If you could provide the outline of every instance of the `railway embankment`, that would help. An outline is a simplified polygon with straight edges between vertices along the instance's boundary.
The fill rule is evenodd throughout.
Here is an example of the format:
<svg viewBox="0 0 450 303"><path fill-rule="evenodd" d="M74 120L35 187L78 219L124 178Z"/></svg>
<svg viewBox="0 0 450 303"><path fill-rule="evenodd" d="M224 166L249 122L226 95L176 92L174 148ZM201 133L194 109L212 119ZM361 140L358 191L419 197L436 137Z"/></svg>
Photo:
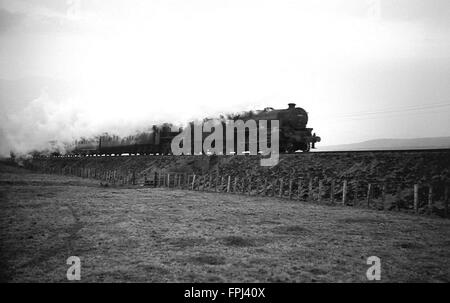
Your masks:
<svg viewBox="0 0 450 303"><path fill-rule="evenodd" d="M300 196L318 195L320 199L335 201L341 199L344 189L346 193L347 203L360 203L365 200L382 201L382 208L397 208L412 209L415 194L420 208L425 210L431 199L434 208L444 211L450 183L450 150L417 150L413 151L351 152L332 152L293 154L281 155L277 165L270 167L260 166L260 156L173 156L169 155L141 156L83 157L65 157L32 159L25 162L25 166L33 170L48 173L64 174L97 179L118 185L137 185L150 184L155 177L170 174L175 177L168 182L191 182L187 175L197 175L196 181L204 188L211 188L211 182L215 187L227 187L223 180L238 180L237 188L241 192L248 192L252 194L266 194L279 195L274 191Z"/></svg>
<svg viewBox="0 0 450 303"><path fill-rule="evenodd" d="M271 167L260 166L260 156L173 156L169 155L92 157L64 157L31 159L25 162L26 166L48 172L60 172L64 170L91 169L91 171L98 170L134 171L139 175L145 174L149 175L154 172L168 172L191 173L199 175L215 173L243 177L254 177L261 178L280 177L297 179L302 178L307 178L363 180L377 182L433 182L450 180L450 150L421 151L350 152L334 152L281 155L278 165Z"/></svg>

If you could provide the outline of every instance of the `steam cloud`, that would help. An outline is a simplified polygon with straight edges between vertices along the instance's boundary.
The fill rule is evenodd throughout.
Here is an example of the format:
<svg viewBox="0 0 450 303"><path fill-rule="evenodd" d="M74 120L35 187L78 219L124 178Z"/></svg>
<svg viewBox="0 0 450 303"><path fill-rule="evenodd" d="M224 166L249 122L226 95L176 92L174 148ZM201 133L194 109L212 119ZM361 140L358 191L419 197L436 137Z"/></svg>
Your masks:
<svg viewBox="0 0 450 303"><path fill-rule="evenodd" d="M122 136L128 136L140 131L146 131L154 124L158 124L162 121L157 121L129 118L123 121L112 116L108 120L108 109L106 108L102 117L80 104L79 100L69 97L64 93L55 93L54 88L42 87L38 97L30 100L23 100L21 96L15 96L15 103L7 102L3 97L0 106L0 156L7 157L12 153L23 156L35 151L58 151L63 153L79 138L92 138L105 132ZM161 114L160 119L170 118Z"/></svg>
<svg viewBox="0 0 450 303"><path fill-rule="evenodd" d="M191 110L197 114L183 114L174 110L171 106L155 108L150 112L138 107L130 106L130 101L106 106L100 110L91 106L88 101L77 98L74 87L69 88L67 84L53 80L32 79L26 81L22 80L16 81L10 81L0 80L0 157L8 157L11 152L20 156L26 156L34 151L45 152L57 151L64 153L71 149L75 140L82 138L94 138L99 135L106 133L123 137L151 130L152 126L164 123L171 123L178 127L185 125L190 121L200 121L206 115L219 118L219 113L204 114L196 109Z"/></svg>

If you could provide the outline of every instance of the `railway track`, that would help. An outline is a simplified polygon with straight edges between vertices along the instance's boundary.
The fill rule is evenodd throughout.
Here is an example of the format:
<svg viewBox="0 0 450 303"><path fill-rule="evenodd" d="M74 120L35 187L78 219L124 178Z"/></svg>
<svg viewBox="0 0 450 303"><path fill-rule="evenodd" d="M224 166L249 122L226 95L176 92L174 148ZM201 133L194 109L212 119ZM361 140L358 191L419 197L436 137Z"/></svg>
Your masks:
<svg viewBox="0 0 450 303"><path fill-rule="evenodd" d="M388 149L366 150L316 150L306 153L302 152L289 154L285 153L281 154L281 156L299 156L321 154L331 155L336 154L360 154L375 153L375 154L390 153L450 153L450 148L438 148L434 149ZM44 156L36 157L37 159L60 158L68 159L91 158L104 158L127 157L147 157L174 156L169 154L153 155L125 155L117 155L111 156L107 155L89 156ZM190 157L193 155L183 155L178 157ZM201 156L200 154L195 156Z"/></svg>
<svg viewBox="0 0 450 303"><path fill-rule="evenodd" d="M387 150L382 149L372 150L331 150L327 151L323 150L319 151L311 151L311 153L316 154L323 154L344 153L398 153L419 152L450 152L450 148L438 148L434 149L391 149Z"/></svg>

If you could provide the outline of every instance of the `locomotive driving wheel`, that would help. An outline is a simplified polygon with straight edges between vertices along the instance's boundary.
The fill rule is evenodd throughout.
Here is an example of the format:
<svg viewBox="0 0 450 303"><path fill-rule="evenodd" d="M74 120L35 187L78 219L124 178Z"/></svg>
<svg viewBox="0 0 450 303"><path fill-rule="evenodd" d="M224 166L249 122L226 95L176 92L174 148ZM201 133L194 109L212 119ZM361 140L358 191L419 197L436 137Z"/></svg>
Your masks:
<svg viewBox="0 0 450 303"><path fill-rule="evenodd" d="M281 153L294 153L297 149L294 143L290 142L283 142L285 143L281 143L279 149Z"/></svg>
<svg viewBox="0 0 450 303"><path fill-rule="evenodd" d="M287 145L286 152L290 154L293 153L295 153L296 149L297 150L294 144L290 142Z"/></svg>
<svg viewBox="0 0 450 303"><path fill-rule="evenodd" d="M309 143L306 143L303 149L301 150L304 152L309 152L311 147Z"/></svg>

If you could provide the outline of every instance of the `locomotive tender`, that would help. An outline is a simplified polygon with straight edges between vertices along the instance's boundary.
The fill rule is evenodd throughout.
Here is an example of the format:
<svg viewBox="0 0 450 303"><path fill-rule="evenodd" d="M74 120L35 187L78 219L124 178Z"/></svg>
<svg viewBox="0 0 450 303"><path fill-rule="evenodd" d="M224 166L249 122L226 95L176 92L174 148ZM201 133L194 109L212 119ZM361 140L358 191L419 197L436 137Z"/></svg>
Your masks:
<svg viewBox="0 0 450 303"><path fill-rule="evenodd" d="M153 126L151 131L128 137L122 139L116 136L103 135L99 137L97 141L93 140L83 140L76 142L75 147L70 154L82 156L97 155L107 155L136 154L142 155L157 154L171 154L171 142L174 137L181 133L181 128L177 131L172 131L172 125L164 123L161 127ZM279 143L280 153L292 153L299 150L305 152L309 152L311 148L315 148L315 144L321 141L321 138L312 133L313 128L307 128L308 118L308 113L302 108L296 107L294 103L290 103L288 109L279 109L267 108L263 110L254 112L249 112L242 115L229 116L233 120L243 120L244 122L251 119L259 123L260 120L265 120L269 122L273 120L279 120ZM248 132L246 130L245 141L245 147L247 151L249 144ZM209 133L203 133L203 139L209 135ZM237 138L235 129L235 140Z"/></svg>

